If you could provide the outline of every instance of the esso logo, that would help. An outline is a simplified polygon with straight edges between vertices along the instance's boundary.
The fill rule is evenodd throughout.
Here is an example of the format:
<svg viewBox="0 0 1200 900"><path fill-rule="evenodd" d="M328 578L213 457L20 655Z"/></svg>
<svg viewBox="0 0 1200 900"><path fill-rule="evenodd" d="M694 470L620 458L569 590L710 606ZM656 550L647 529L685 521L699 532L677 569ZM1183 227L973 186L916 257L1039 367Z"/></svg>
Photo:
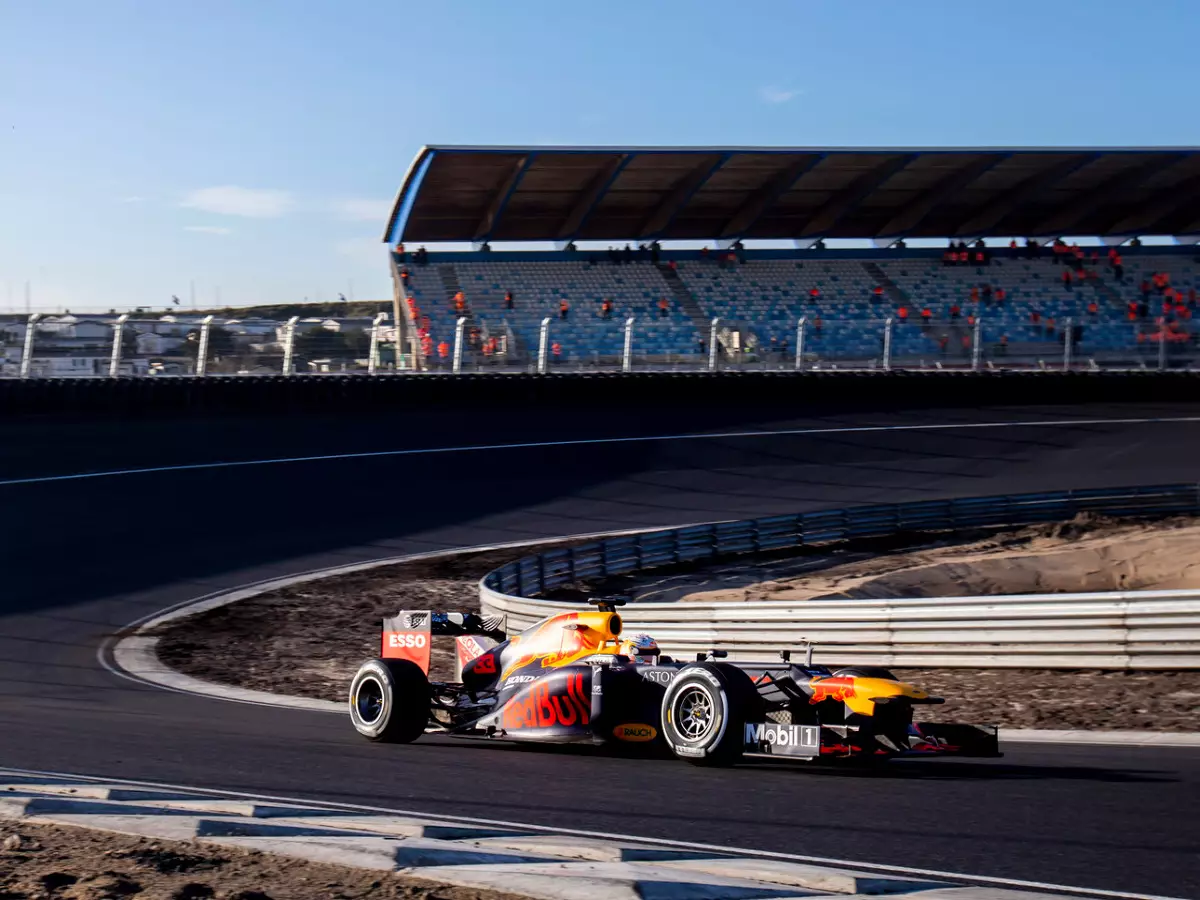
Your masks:
<svg viewBox="0 0 1200 900"><path fill-rule="evenodd" d="M423 648L428 644L428 639L426 633L391 633L388 637L388 646L391 648Z"/></svg>

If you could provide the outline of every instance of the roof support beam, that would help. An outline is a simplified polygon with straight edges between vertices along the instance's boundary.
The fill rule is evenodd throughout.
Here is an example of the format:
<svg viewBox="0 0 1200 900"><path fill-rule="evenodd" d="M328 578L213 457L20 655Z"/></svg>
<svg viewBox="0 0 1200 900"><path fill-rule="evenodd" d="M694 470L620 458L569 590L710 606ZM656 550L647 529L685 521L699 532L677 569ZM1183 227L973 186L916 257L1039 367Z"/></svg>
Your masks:
<svg viewBox="0 0 1200 900"><path fill-rule="evenodd" d="M801 238L823 236L857 208L865 198L917 158L919 154L903 154L892 158L856 179L846 188L840 191L812 215L806 224L796 237Z"/></svg>
<svg viewBox="0 0 1200 900"><path fill-rule="evenodd" d="M668 227L709 179L727 162L731 155L727 153L722 155L705 156L674 188L645 220L636 237L638 239L655 239L661 237Z"/></svg>
<svg viewBox="0 0 1200 900"><path fill-rule="evenodd" d="M1093 189L1084 197L1067 200L1033 229L1034 233L1041 233L1058 235L1071 234L1074 227L1088 218L1091 213L1108 202L1113 193L1136 187L1151 177L1187 158L1185 153L1172 153L1154 159L1113 176Z"/></svg>
<svg viewBox="0 0 1200 900"><path fill-rule="evenodd" d="M1171 229L1167 227L1173 218L1192 209L1200 198L1200 175L1195 175L1165 189L1155 192L1139 212L1126 216L1114 224L1108 231L1119 233L1148 234L1167 234L1188 229Z"/></svg>
<svg viewBox="0 0 1200 900"><path fill-rule="evenodd" d="M574 240L594 210L598 202L607 192L633 157L631 153L614 156L592 180L577 202L564 219L557 232L556 240L565 241Z"/></svg>
<svg viewBox="0 0 1200 900"><path fill-rule="evenodd" d="M436 155L435 151L424 146L411 165L396 196L383 238L384 243L398 243L404 241L404 232L421 185Z"/></svg>
<svg viewBox="0 0 1200 900"><path fill-rule="evenodd" d="M782 195L789 191L796 182L826 158L826 154L821 153L801 158L778 173L744 202L723 225L719 233L720 239L735 239L745 236L757 222L775 203Z"/></svg>
<svg viewBox="0 0 1200 900"><path fill-rule="evenodd" d="M485 243L490 239L496 224L532 163L536 159L537 153L528 153L515 162L509 175L475 228L473 243Z"/></svg>
<svg viewBox="0 0 1200 900"><path fill-rule="evenodd" d="M935 208L953 197L990 170L1011 157L1011 152L984 157L947 176L930 188L914 202L904 207L880 229L880 236L901 237L914 232Z"/></svg>
<svg viewBox="0 0 1200 900"><path fill-rule="evenodd" d="M1090 164L1102 156L1101 152L1071 156L1047 169L1028 178L1013 190L1004 192L1002 196L979 213L957 225L953 231L953 236L980 236L989 234L1019 207L1051 185Z"/></svg>

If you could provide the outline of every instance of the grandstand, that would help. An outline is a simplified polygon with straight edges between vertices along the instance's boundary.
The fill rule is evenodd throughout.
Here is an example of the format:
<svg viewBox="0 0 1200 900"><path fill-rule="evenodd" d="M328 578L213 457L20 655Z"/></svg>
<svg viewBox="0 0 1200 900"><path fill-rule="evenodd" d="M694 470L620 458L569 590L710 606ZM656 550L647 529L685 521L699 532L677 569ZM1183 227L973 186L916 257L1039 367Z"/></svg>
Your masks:
<svg viewBox="0 0 1200 900"><path fill-rule="evenodd" d="M458 318L464 318L464 357L470 365L531 365L543 346L550 366L612 365L624 351L626 320L632 320L634 356L659 365L693 365L707 357L714 330L722 363L788 364L803 326L804 362L879 365L888 331L889 358L897 364L960 364L972 358L1055 359L1069 340L1079 359L1137 364L1169 342L1172 361L1185 358L1195 345L1191 319L1200 268L1188 247L1141 247L1138 235L1200 233L1200 152L1191 149L849 150L710 148L450 148L423 148L405 179L383 237L393 244L472 242L473 252L395 253L394 266L417 314L406 322L417 359L432 367L448 364ZM946 264L944 248L907 249L901 239L930 238L975 244L991 235L1032 235L1042 247L1039 254L988 246L986 263ZM556 252L490 251L492 241L556 241ZM1106 245L1071 253L1069 240L1052 250L1050 244L1065 234L1100 236ZM827 251L819 240L870 237L875 250ZM741 241L793 239L792 250L745 249ZM1144 296L1140 286L1156 274L1169 276L1168 305L1160 283ZM661 241L685 241L712 249L663 250ZM575 250L576 240L613 244L609 251ZM1123 278L1112 265L1107 247L1119 247Z"/></svg>
<svg viewBox="0 0 1200 900"><path fill-rule="evenodd" d="M1150 316L1130 322L1128 304L1141 302L1140 284L1154 273L1167 273L1185 298L1200 287L1200 268L1190 251L1137 256L1126 250L1124 280L1117 282L1110 267L1099 260L1084 267L1097 275L1065 290L1060 279L1065 267L1046 259L1011 258L1002 251L986 267L945 267L939 254L878 251L846 260L836 251L781 251L764 260L748 250L739 264L723 265L696 252L678 252L674 285L666 266L642 262L615 266L605 261L566 260L549 253L505 261L501 252L480 263L478 253L434 253L428 267L412 267L412 292L436 342L453 343L456 316L451 298L461 289L468 301L468 321L487 335L503 334L514 361L528 362L537 348L541 321L551 319L551 344L560 344L559 363L575 365L612 364L622 351L624 319L635 318L634 346L637 356L662 363L695 364L705 351L713 318L719 319L722 344L736 331L742 354L754 349L761 361L790 361L800 317L806 318L806 359L866 363L880 356L885 319L893 317L892 355L897 364L963 357L962 341L978 316L986 358L995 356L1004 340L1010 355L1047 359L1059 354L1066 321L1076 326L1076 346L1081 359L1119 355L1154 356L1161 300L1155 292ZM607 296L614 304L611 320L601 319L600 302ZM571 304L567 322L557 318L562 298ZM668 319L658 319L660 298L668 298ZM907 307L910 319L903 328L898 316L900 307ZM513 309L506 309L504 296L513 292ZM929 323L921 320L926 308L932 313Z"/></svg>

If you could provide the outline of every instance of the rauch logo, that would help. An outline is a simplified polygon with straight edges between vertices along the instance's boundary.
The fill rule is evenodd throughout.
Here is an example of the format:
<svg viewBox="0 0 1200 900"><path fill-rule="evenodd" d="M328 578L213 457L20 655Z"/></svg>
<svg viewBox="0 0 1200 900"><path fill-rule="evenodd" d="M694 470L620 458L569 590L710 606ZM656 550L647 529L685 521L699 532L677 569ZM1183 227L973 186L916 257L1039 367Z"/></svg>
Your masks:
<svg viewBox="0 0 1200 900"><path fill-rule="evenodd" d="M653 726L642 724L622 724L615 727L613 733L618 740L630 742L645 742L654 740L657 736L657 731Z"/></svg>

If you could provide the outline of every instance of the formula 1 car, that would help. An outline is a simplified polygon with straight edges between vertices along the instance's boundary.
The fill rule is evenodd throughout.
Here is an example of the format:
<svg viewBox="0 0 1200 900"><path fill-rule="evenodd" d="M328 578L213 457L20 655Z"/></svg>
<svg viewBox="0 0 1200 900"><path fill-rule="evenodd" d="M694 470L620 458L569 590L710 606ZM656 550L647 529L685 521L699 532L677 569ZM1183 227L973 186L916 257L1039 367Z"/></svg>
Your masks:
<svg viewBox="0 0 1200 900"><path fill-rule="evenodd" d="M943 702L877 667L828 668L813 664L810 644L803 663L792 662L789 650L781 651L779 664L725 663L726 653L716 649L684 663L660 654L656 643L645 634L623 639L619 600L595 600L596 610L553 614L516 636L507 637L501 621L469 613L403 612L383 622L382 657L363 663L350 683L349 706L353 728L371 741L409 743L426 733L520 741L658 746L698 765L729 765L746 755L878 760L917 755L1000 756L995 726L913 723L913 706ZM432 636L456 637L458 679L452 682L429 681Z"/></svg>

